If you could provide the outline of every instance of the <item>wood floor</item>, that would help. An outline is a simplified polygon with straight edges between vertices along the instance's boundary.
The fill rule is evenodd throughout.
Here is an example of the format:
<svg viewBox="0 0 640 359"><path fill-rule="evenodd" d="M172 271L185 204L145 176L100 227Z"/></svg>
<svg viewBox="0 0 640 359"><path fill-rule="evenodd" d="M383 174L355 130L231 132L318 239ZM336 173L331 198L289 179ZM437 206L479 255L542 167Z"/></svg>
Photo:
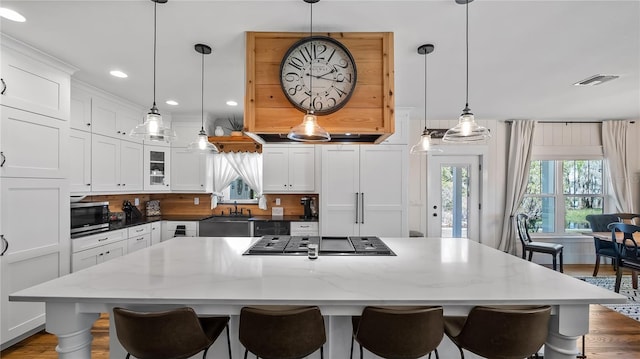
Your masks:
<svg viewBox="0 0 640 359"><path fill-rule="evenodd" d="M590 305L590 331L585 341L587 359L640 359L640 322L634 320L600 305ZM54 335L41 332L1 352L0 357L4 359L49 359L58 358L55 349L57 341ZM109 319L104 313L96 322L92 331L94 338L92 348L92 359L109 359ZM565 274L574 275L592 275L593 265L564 265ZM602 265L599 275L615 275L610 266Z"/></svg>

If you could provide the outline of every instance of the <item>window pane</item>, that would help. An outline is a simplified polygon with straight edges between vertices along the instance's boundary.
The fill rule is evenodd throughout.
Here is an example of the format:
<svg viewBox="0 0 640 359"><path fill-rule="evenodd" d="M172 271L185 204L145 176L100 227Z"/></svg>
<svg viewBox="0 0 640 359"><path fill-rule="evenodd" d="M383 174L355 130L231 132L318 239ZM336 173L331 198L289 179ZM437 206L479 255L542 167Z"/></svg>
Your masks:
<svg viewBox="0 0 640 359"><path fill-rule="evenodd" d="M529 228L533 232L553 233L555 230L555 199L552 197L525 197L520 208L519 212L527 214L530 220Z"/></svg>
<svg viewBox="0 0 640 359"><path fill-rule="evenodd" d="M555 194L555 161L545 161L537 160L535 161L531 161L529 177L529 181L527 187L527 194Z"/></svg>
<svg viewBox="0 0 640 359"><path fill-rule="evenodd" d="M238 178L232 182L228 188L229 190L229 197L228 197L231 201L235 200L239 200L254 199L254 191L246 184L245 184L241 178Z"/></svg>
<svg viewBox="0 0 640 359"><path fill-rule="evenodd" d="M603 197L586 197L578 196L571 197L567 196L565 199L565 220L564 222L565 232L577 232L589 228L589 224L585 218L588 214L603 214Z"/></svg>
<svg viewBox="0 0 640 359"><path fill-rule="evenodd" d="M571 160L569 161L563 161L563 194L603 194L603 185L602 160Z"/></svg>

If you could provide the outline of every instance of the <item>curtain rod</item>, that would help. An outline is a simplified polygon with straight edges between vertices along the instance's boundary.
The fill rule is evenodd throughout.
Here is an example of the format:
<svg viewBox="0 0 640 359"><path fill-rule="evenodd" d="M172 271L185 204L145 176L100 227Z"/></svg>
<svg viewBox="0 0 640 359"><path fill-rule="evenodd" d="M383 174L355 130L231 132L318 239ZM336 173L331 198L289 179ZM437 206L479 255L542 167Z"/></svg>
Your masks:
<svg viewBox="0 0 640 359"><path fill-rule="evenodd" d="M571 121L551 120L539 120L538 123L554 123L575 124L596 123L601 123L609 120L589 121ZM514 120L505 120L504 122L510 124L514 122ZM635 120L628 120L631 124L635 124Z"/></svg>

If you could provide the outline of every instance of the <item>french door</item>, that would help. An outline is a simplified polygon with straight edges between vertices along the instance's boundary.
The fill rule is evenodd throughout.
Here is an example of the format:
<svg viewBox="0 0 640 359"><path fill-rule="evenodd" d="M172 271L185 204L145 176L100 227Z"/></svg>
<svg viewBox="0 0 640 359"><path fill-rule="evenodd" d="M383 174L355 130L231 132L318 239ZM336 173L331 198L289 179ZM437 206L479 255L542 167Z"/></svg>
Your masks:
<svg viewBox="0 0 640 359"><path fill-rule="evenodd" d="M447 238L456 237L468 238L477 241L479 240L480 178L480 156L470 156L466 155L454 156L441 156L436 155L428 157L427 176L427 232L429 237L443 237Z"/></svg>

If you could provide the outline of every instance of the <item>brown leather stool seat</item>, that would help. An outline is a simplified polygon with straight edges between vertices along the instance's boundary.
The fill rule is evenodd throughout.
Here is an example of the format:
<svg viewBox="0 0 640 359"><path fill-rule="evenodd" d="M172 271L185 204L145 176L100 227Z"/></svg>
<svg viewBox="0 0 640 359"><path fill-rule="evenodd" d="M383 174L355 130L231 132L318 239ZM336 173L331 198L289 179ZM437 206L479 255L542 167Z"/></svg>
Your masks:
<svg viewBox="0 0 640 359"><path fill-rule="evenodd" d="M216 317L208 316L198 317L192 308L186 307L156 312L139 312L117 307L113 309L115 327L118 340L127 352L127 359L132 355L139 359L179 359L188 358L202 351L205 359L208 350L226 327L227 330L227 342L229 350L229 359L232 359L228 323L230 318L228 316Z"/></svg>
<svg viewBox="0 0 640 359"><path fill-rule="evenodd" d="M262 359L299 359L308 356L319 349L323 359L323 345L326 341L324 321L319 308L315 306L261 306L259 307L245 307L241 309L239 329L239 340L245 348L244 358L246 359L249 351Z"/></svg>
<svg viewBox="0 0 640 359"><path fill-rule="evenodd" d="M472 309L467 317L444 317L444 330L446 334L460 350L461 358L464 358L463 348L485 358L498 359L520 359L536 355L538 351L545 342L548 334L548 326L551 310L550 306L519 306L487 307L477 306Z"/></svg>
<svg viewBox="0 0 640 359"><path fill-rule="evenodd" d="M438 358L437 348L443 337L443 308L439 306L399 307L377 307L369 306L364 308L362 315L352 317L353 332L350 357L352 357L354 338L360 345L360 358L363 359L363 347L369 351L381 357L389 359L413 359L422 357L428 353L430 358L433 350Z"/></svg>

